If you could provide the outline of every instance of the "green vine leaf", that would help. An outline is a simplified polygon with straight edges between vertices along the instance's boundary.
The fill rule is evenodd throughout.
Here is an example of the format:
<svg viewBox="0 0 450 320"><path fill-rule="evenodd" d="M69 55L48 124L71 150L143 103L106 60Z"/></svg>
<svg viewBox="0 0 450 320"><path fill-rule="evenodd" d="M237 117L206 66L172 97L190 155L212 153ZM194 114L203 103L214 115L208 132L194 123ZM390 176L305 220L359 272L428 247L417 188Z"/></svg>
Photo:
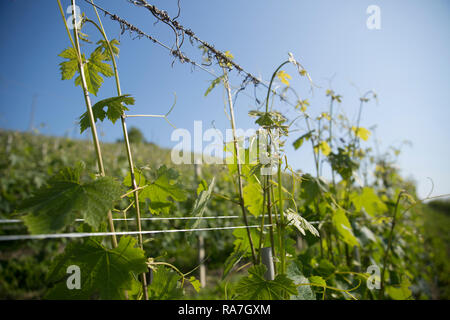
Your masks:
<svg viewBox="0 0 450 320"><path fill-rule="evenodd" d="M293 281L284 274L278 274L274 280L265 280L264 275L267 268L263 265L258 265L251 267L248 271L249 275L241 279L238 283L235 288L237 295L236 299L251 300L284 300L285 294L292 295L297 294L297 289Z"/></svg>
<svg viewBox="0 0 450 320"><path fill-rule="evenodd" d="M128 94L123 95L104 99L96 103L92 108L93 113L95 122L98 120L103 121L107 117L113 124L121 117L124 112L130 110L124 105L134 105L135 99ZM90 121L87 111L81 115L79 123L80 125L80 133L83 133L86 129L90 127ZM107 111L103 110L107 106Z"/></svg>
<svg viewBox="0 0 450 320"><path fill-rule="evenodd" d="M309 280L305 277L301 271L300 271L296 261L292 261L288 266L287 271L287 275L294 283L297 287L297 293L290 296L290 300L316 300L315 294L311 286L307 285L300 285L303 284L308 284Z"/></svg>
<svg viewBox="0 0 450 320"><path fill-rule="evenodd" d="M111 67L108 63L102 62L108 60L108 55L102 53L100 48L98 48L92 52L88 60L84 64L84 70L88 91L93 94L96 95L103 82L103 78L99 75L102 74L106 77L113 77L114 73ZM75 79L75 85L81 85L81 75Z"/></svg>
<svg viewBox="0 0 450 320"><path fill-rule="evenodd" d="M99 75L101 74L106 77L110 77L114 75L114 73L110 65L104 62L109 59L109 54L103 53L101 45L92 52L88 61L83 53L80 59L82 59L87 88L90 93L96 95L103 82L103 78ZM59 54L60 58L69 59L60 63L60 68L62 76L62 80L71 80L79 70L78 64L77 51L73 48L68 48ZM75 85L81 85L81 77L79 74L75 81Z"/></svg>
<svg viewBox="0 0 450 320"><path fill-rule="evenodd" d="M59 64L62 78L62 80L69 80L73 78L78 70L78 65L77 52L74 48L70 47L60 53L59 56L65 59L68 59L68 61L64 61Z"/></svg>
<svg viewBox="0 0 450 320"><path fill-rule="evenodd" d="M352 247L355 246L359 246L359 243L356 237L354 236L352 228L348 219L345 214L345 212L341 209L339 209L333 214L332 221L339 235L343 241Z"/></svg>
<svg viewBox="0 0 450 320"><path fill-rule="evenodd" d="M322 277L318 276L311 276L309 279L310 283L315 284L319 286L324 287L326 286L326 282Z"/></svg>
<svg viewBox="0 0 450 320"><path fill-rule="evenodd" d="M374 217L377 215L379 216L384 214L388 209L385 203L380 199L372 188L368 187L364 187L360 195L356 191L351 193L350 198L354 206L356 211L359 212L363 209L370 215Z"/></svg>
<svg viewBox="0 0 450 320"><path fill-rule="evenodd" d="M320 178L316 178L308 174L303 174L301 182L301 197L305 200L305 204L309 204L320 195L328 191L326 182Z"/></svg>
<svg viewBox="0 0 450 320"><path fill-rule="evenodd" d="M152 283L148 286L149 294L149 298L152 300L173 300L182 298L184 292L179 283L181 276L174 271L168 268L162 266L158 266L157 270L153 272L153 279Z"/></svg>
<svg viewBox="0 0 450 320"><path fill-rule="evenodd" d="M260 216L262 211L263 205L263 190L260 184L256 182L248 184L244 187L243 192L244 202L246 206L248 211L256 217Z"/></svg>
<svg viewBox="0 0 450 320"><path fill-rule="evenodd" d="M30 232L34 234L45 233L52 233L60 231L75 221L77 215L81 214L86 223L97 229L99 228L101 223L106 220L108 210L112 209L116 200L118 200L123 191L121 185L111 177L103 177L86 182L81 182L81 174L84 169L84 165L80 163L74 168L65 168L55 175L29 199L24 202L20 209L21 213L28 213L23 219Z"/></svg>
<svg viewBox="0 0 450 320"><path fill-rule="evenodd" d="M335 171L339 173L344 180L348 180L353 176L353 172L357 170L359 165L350 157L349 153L342 148L338 148L338 153L331 153L329 156L329 160L332 167Z"/></svg>
<svg viewBox="0 0 450 320"><path fill-rule="evenodd" d="M100 39L97 43L101 49L103 54L107 56L107 59L104 60L110 61L112 60L108 46L108 44L106 40ZM113 39L109 41L109 43L110 45L114 55L117 57L119 56L120 49L116 46L120 45L120 43L117 39Z"/></svg>
<svg viewBox="0 0 450 320"><path fill-rule="evenodd" d="M147 271L146 259L144 251L139 248L135 248L136 242L135 238L123 236L120 240L117 247L113 249L109 249L105 247L98 241L89 238L83 243L78 243L72 242L66 248L63 254L57 257L50 270L48 280L57 284L46 294L46 299L90 299L97 296L101 299L113 300L125 298L125 290L132 290L136 281L134 275ZM77 265L80 269L81 285L79 290L68 290L66 282L67 275L66 270L69 265Z"/></svg>
<svg viewBox="0 0 450 320"><path fill-rule="evenodd" d="M222 277L223 281L230 272L241 260L249 250L248 246L243 242L239 242L235 247L232 253L227 259L224 264L224 269Z"/></svg>
<svg viewBox="0 0 450 320"><path fill-rule="evenodd" d="M294 141L293 145L295 150L299 149L302 145L305 142L303 141L308 141L311 137L313 133L316 130L312 130L308 132L301 136L297 139Z"/></svg>
<svg viewBox="0 0 450 320"><path fill-rule="evenodd" d="M142 174L137 174L137 183L141 186L146 186L140 193L141 200L148 199L150 200L149 209L152 214L169 214L170 210L173 205L172 200L177 201L185 201L187 198L186 194L182 186L178 181L179 173L175 170L162 165L156 172L156 179L151 183L147 182L145 178ZM128 174L123 183L128 186L131 186L131 181L130 174ZM129 197L133 196L131 193Z"/></svg>
<svg viewBox="0 0 450 320"><path fill-rule="evenodd" d="M412 293L410 289L411 285L411 283L408 277L404 276L402 279L401 284L397 286L388 286L386 289L386 293L394 300L404 300L411 299Z"/></svg>
<svg viewBox="0 0 450 320"><path fill-rule="evenodd" d="M199 292L201 288L201 284L200 281L193 276L192 275L189 279L189 281L192 286L196 292Z"/></svg>

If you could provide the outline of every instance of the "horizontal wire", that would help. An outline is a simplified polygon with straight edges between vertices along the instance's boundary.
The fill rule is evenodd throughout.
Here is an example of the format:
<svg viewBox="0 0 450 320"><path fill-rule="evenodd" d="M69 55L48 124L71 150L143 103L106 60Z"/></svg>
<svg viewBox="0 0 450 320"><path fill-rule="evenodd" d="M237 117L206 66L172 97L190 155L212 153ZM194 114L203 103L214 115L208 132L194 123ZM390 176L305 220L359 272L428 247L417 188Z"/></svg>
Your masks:
<svg viewBox="0 0 450 320"><path fill-rule="evenodd" d="M100 10L106 15L107 15L113 20L118 22L122 25L127 26L129 30L137 33L138 35L143 36L150 40L154 43L159 45L169 51L171 54L180 59L181 62L185 62L190 63L211 75L217 78L218 76L212 71L199 64L193 60L189 58L182 53L169 47L169 46L163 43L152 36L149 35L117 15L112 13L98 5L90 2L88 0L84 0L84 1ZM256 80L258 84L260 84L269 90L269 85L260 78L256 77L229 59L222 53L225 60L239 67L238 71L239 70L251 78ZM297 105L290 101L284 96L280 94L272 89L273 94L277 95L282 101L294 107ZM252 97L244 92L244 96L245 95L251 98ZM197 39L201 42L202 44L202 39ZM234 85L234 89L237 89Z"/></svg>
<svg viewBox="0 0 450 320"><path fill-rule="evenodd" d="M95 237L100 236L125 235L152 234L167 233L190 232L210 231L219 230L225 230L247 228L246 226L233 226L231 227L200 228L194 229L183 229L161 230L138 231L120 232L106 232L84 233L72 233L50 234L24 235L12 235L0 236L0 241L34 240L48 239L65 238L76 238ZM258 225L251 225L253 226L248 226L248 228L256 228L261 227ZM264 225L264 227L269 227L274 225L270 224L268 225Z"/></svg>
<svg viewBox="0 0 450 320"><path fill-rule="evenodd" d="M236 215L234 216L214 216L192 217L158 217L142 218L139 220L144 221L148 221L169 220L192 220L199 219L197 220L206 219L236 219L241 217ZM25 221L18 219L0 219L0 224L18 223L22 223ZM133 218L114 218L111 220L116 221L134 221L137 219ZM76 222L82 222L86 219L75 219ZM269 215L265 215L266 218Z"/></svg>

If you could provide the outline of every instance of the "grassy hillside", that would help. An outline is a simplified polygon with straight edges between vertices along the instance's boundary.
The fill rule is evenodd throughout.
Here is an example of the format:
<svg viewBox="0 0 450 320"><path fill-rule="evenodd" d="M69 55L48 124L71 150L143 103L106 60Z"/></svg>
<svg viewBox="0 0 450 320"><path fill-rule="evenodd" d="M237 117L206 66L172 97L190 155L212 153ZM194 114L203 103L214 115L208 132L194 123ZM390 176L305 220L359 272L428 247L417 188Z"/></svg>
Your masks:
<svg viewBox="0 0 450 320"><path fill-rule="evenodd" d="M15 212L23 200L28 198L36 190L43 185L48 177L64 167L73 165L78 161L84 161L90 172L96 172L94 150L90 141L74 140L58 137L49 137L35 134L5 131L0 131L0 220L16 218ZM450 224L450 202L435 201L428 204L415 207L412 213L420 226L418 236L423 238L423 248L417 248L422 257L412 262L422 277L414 285L412 291L418 293L416 298L450 299L450 240L449 236ZM68 242L73 240L56 240L0 242L0 299L36 299L43 298L47 288L46 276L50 265L56 254L61 253ZM186 298L223 298L224 284L220 279L225 261L233 250L234 237L232 231L217 231L207 233L206 242L208 277L208 288L197 294L188 290ZM145 249L153 255L176 265L184 272L194 269L197 265L196 239L189 238L187 234L173 233L146 238ZM204 165L201 174L207 182L216 177L215 197L210 200L205 215L239 215L239 208L223 196L231 197L236 194L235 183L228 173L226 166L208 166ZM149 143L139 142L132 145L136 167L141 168L149 167L155 169L163 165L172 166L170 159L170 151ZM122 143L103 143L102 148L107 174L121 180L128 174L127 161ZM198 182L194 180L194 169L192 165L175 166L180 173L189 199L185 202L176 204L170 216L185 216L190 214L195 199ZM186 222L181 221L143 222L143 230L186 228ZM10 234L27 233L26 228L21 224L0 225L0 234ZM134 230L135 226L131 221L128 225L116 224L117 231L130 229ZM240 225L241 221L220 220L220 226ZM309 254L299 246L294 251L302 259ZM208 222L201 226L217 226L219 222ZM150 216L149 210L144 210L143 215ZM313 267L304 265L304 271ZM122 208L126 203L117 205ZM135 213L130 211L130 218Z"/></svg>

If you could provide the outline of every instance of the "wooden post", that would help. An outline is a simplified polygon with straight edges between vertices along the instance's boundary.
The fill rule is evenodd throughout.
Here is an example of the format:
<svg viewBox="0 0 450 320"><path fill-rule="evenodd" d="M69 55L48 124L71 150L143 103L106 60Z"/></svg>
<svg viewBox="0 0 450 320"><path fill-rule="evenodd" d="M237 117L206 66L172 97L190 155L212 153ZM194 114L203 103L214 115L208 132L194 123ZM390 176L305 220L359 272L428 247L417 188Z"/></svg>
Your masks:
<svg viewBox="0 0 450 320"><path fill-rule="evenodd" d="M198 252L199 274L199 278L201 285L203 289L206 285L206 267L204 263L205 257L205 246L204 239L203 235L200 234L198 237ZM196 164L194 164L194 180L197 184L201 175L201 169L200 165Z"/></svg>

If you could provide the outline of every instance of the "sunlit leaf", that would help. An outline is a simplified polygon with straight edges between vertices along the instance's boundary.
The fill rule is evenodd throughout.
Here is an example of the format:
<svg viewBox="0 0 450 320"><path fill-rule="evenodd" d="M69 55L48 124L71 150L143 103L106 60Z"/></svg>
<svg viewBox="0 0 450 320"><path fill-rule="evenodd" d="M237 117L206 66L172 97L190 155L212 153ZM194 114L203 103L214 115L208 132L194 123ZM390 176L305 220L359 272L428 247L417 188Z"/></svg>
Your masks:
<svg viewBox="0 0 450 320"><path fill-rule="evenodd" d="M95 122L98 120L103 121L107 117L113 124L122 116L123 112L129 110L125 105L134 105L135 101L129 94L125 94L120 96L104 99L96 103L92 108L92 110ZM86 129L90 127L90 122L87 110L80 118L79 124L81 133L83 133ZM103 108L107 107L106 112Z"/></svg>
<svg viewBox="0 0 450 320"><path fill-rule="evenodd" d="M372 216L381 215L385 213L388 209L385 203L378 197L373 189L369 187L364 187L360 195L356 191L351 193L350 197L351 201L355 207L356 212L360 212L364 208L367 213Z"/></svg>
<svg viewBox="0 0 450 320"><path fill-rule="evenodd" d="M281 82L287 86L291 85L290 84L288 79L291 79L292 77L284 71L282 70L280 70L277 74L276 76Z"/></svg>
<svg viewBox="0 0 450 320"><path fill-rule="evenodd" d="M311 137L314 130L312 130L304 134L294 141L293 145L295 150L299 149L302 145L305 142L303 141L308 141Z"/></svg>
<svg viewBox="0 0 450 320"><path fill-rule="evenodd" d="M320 149L320 152L326 156L330 155L331 149L327 142L325 141L320 141L320 143L314 147L314 150L317 154Z"/></svg>
<svg viewBox="0 0 450 320"><path fill-rule="evenodd" d="M244 202L249 212L255 216L259 216L261 214L263 205L263 191L261 185L257 182L246 185L243 190Z"/></svg>
<svg viewBox="0 0 450 320"><path fill-rule="evenodd" d="M358 127L353 126L352 129L353 133L358 137L365 141L367 141L369 138L371 134L371 132L367 129L363 127Z"/></svg>
<svg viewBox="0 0 450 320"><path fill-rule="evenodd" d="M74 168L65 168L55 175L29 199L23 202L19 212L28 213L23 219L30 232L35 234L42 233L51 233L60 231L75 221L77 216L83 217L87 223L97 229L102 222L106 220L108 210L112 209L115 201L119 199L123 191L121 184L111 177L102 177L84 182L81 181L81 174L84 169L84 165L80 164Z"/></svg>
<svg viewBox="0 0 450 320"><path fill-rule="evenodd" d="M223 75L218 77L212 81L211 82L210 86L208 87L204 95L205 97L220 83L224 77Z"/></svg>
<svg viewBox="0 0 450 320"><path fill-rule="evenodd" d="M359 243L356 237L354 236L352 228L348 219L345 213L342 209L337 209L334 213L332 217L332 221L334 226L338 232L339 235L342 240L346 243L352 247L355 246L359 246Z"/></svg>

